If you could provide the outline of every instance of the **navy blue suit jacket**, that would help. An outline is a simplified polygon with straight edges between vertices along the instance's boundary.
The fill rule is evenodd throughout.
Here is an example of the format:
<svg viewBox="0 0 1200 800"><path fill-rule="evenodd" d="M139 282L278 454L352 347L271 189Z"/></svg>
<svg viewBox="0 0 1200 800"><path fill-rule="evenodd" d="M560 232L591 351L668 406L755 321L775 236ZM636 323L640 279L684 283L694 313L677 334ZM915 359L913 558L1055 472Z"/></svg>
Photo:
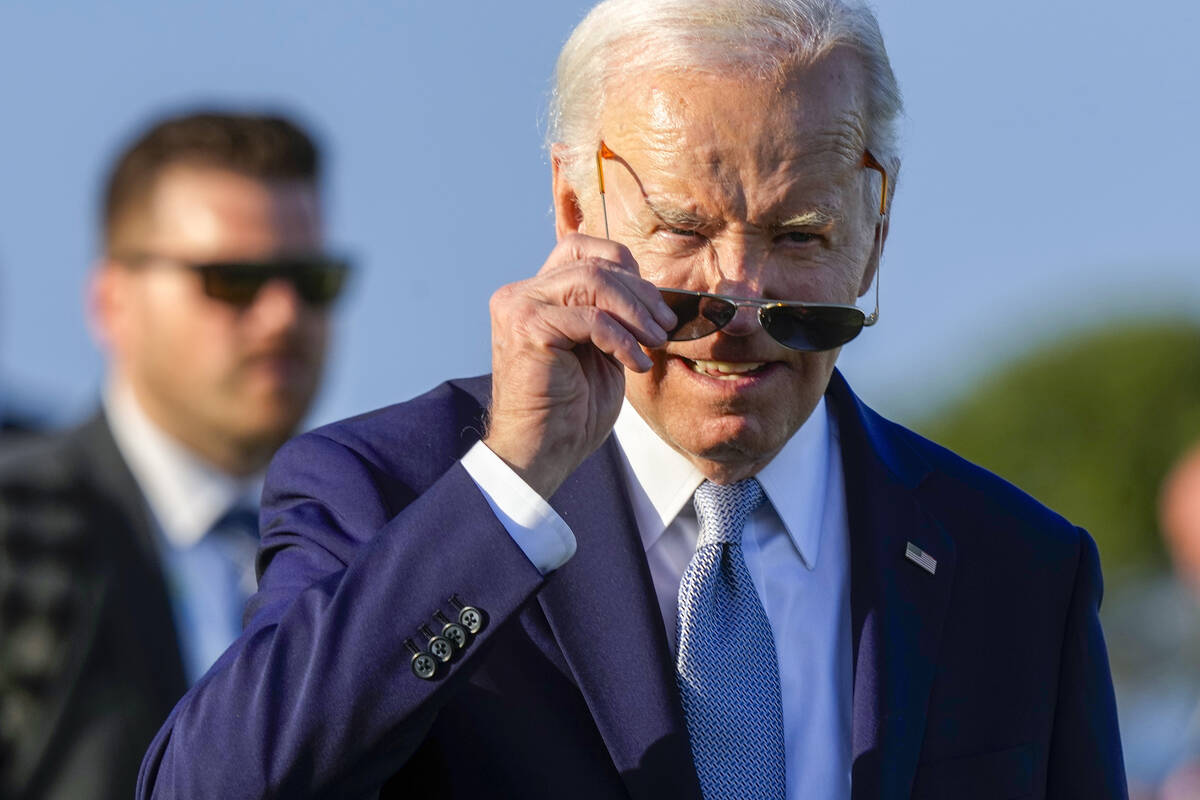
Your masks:
<svg viewBox="0 0 1200 800"><path fill-rule="evenodd" d="M175 709L142 763L139 798L359 797L457 798L699 798L666 637L622 477L618 450L611 438L577 470L550 500L579 540L575 557L543 578L505 531L458 460L478 440L490 383L475 379L443 384L424 396L300 436L282 449L271 466L264 497L260 588L248 607L246 632ZM853 665L853 797L864 798L1115 798L1126 794L1109 669L1097 614L1102 585L1097 552L1091 537L1008 484L868 410L835 373L828 395L840 428L850 527ZM454 614L451 595L486 612L487 626L434 681L415 677L404 641L424 642L419 627L441 628L433 613ZM938 560L934 575L905 558L909 541Z"/></svg>

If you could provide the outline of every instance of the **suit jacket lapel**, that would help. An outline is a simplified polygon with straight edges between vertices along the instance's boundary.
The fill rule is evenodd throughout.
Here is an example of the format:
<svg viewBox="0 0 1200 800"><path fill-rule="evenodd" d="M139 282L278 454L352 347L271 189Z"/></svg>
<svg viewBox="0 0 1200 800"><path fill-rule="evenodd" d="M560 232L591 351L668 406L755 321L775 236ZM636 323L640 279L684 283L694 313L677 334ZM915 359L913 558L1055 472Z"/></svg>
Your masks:
<svg viewBox="0 0 1200 800"><path fill-rule="evenodd" d="M838 419L845 476L851 547L851 613L854 671L852 796L857 799L909 797L923 738L927 708L955 566L955 543L942 527L920 507L915 491L929 469L900 439L895 428L861 404L836 372L829 391ZM905 557L909 542L937 560L934 574Z"/></svg>
<svg viewBox="0 0 1200 800"><path fill-rule="evenodd" d="M122 595L136 599L120 611L132 615L126 628L153 636L153 640L141 642L147 656L155 661L150 674L155 675L156 685L150 688L161 706L169 711L188 688L166 584L160 563L154 528L143 494L119 450L103 413L99 413L77 431L78 447L89 463L88 479L96 485L102 498L111 498L117 513L110 526L102 526L105 537L104 546L117 570Z"/></svg>
<svg viewBox="0 0 1200 800"><path fill-rule="evenodd" d="M551 577L538 597L543 611L587 703L606 746L632 797L648 800L664 796L701 798L674 676L674 670L643 549L623 483L619 451L612 437L567 480L550 502L578 538L577 554Z"/></svg>

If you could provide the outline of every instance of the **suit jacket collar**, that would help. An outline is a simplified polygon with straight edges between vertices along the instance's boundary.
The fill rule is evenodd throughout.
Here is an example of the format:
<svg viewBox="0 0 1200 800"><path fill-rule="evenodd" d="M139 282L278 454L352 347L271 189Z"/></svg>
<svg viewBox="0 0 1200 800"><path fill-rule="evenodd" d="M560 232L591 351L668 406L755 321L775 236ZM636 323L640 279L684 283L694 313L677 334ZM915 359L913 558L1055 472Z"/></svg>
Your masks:
<svg viewBox="0 0 1200 800"><path fill-rule="evenodd" d="M129 469L117 445L104 412L99 410L94 416L74 431L73 439L83 462L82 471L88 482L95 486L99 492L117 505L129 521L128 540L134 551L143 557L156 557L156 547L151 519L146 501L136 480Z"/></svg>

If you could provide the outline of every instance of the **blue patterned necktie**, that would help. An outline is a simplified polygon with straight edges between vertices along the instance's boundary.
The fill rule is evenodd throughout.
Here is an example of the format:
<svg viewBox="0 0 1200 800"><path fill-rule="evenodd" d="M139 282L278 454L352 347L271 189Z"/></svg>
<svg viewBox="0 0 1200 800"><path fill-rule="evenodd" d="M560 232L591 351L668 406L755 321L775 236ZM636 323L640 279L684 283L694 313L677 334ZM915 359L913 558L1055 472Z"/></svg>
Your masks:
<svg viewBox="0 0 1200 800"><path fill-rule="evenodd" d="M705 481L695 492L694 503L700 526L698 547L680 582L676 676L688 727L693 757L705 800L784 799L786 774L781 693L775 644L770 625L746 566L741 545L744 524L765 496L757 480L749 479L726 486Z"/></svg>
<svg viewBox="0 0 1200 800"><path fill-rule="evenodd" d="M200 541L185 549L169 548L168 559L174 590L173 609L181 637L181 649L189 683L193 683L201 677L242 630L242 615L245 604L253 590L252 564L258 543L258 520L256 511L239 505L226 512Z"/></svg>

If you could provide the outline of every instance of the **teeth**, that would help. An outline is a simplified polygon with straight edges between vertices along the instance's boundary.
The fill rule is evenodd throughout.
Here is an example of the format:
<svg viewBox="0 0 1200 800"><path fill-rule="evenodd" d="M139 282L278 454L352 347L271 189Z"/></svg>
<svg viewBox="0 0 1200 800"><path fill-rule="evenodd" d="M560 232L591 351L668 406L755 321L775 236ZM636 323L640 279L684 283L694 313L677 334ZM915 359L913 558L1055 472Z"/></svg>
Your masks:
<svg viewBox="0 0 1200 800"><path fill-rule="evenodd" d="M766 362L731 362L704 360L690 360L690 366L695 372L716 378L733 379L739 375L753 371L763 366Z"/></svg>

